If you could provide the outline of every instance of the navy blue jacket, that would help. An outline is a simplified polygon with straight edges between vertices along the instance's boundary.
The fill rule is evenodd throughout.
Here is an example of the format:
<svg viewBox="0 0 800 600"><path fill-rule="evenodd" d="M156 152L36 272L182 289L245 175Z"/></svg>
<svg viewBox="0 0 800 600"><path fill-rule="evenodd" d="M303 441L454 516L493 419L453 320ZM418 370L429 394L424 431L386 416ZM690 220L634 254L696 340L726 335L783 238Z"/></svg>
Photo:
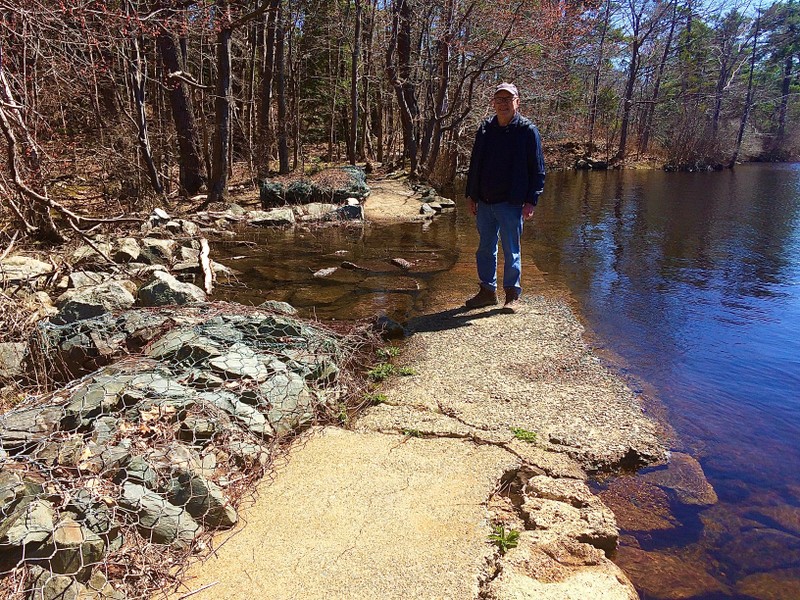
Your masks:
<svg viewBox="0 0 800 600"><path fill-rule="evenodd" d="M517 113L505 128L500 126L496 116L484 121L478 129L473 147L467 181L466 196L473 200L491 203L506 202L520 205L526 203L536 204L544 186L545 170L539 131L530 120Z"/></svg>

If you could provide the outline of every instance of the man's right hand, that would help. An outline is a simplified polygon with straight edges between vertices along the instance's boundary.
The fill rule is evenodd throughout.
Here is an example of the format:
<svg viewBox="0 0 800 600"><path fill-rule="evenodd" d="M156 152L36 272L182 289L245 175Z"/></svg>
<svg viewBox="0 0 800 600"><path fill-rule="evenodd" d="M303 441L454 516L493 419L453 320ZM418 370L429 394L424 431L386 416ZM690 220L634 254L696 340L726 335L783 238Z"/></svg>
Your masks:
<svg viewBox="0 0 800 600"><path fill-rule="evenodd" d="M467 200L469 204L469 208L470 212L473 216L477 216L477 203L476 201L471 199L472 198L467 198Z"/></svg>

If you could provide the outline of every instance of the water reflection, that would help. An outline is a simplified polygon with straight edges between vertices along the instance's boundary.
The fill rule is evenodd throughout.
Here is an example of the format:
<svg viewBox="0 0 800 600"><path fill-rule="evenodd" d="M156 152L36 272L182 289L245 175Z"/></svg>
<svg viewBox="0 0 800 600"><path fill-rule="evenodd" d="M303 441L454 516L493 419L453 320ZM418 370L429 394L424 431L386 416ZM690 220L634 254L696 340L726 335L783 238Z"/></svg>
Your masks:
<svg viewBox="0 0 800 600"><path fill-rule="evenodd" d="M730 172L703 174L668 174L655 171L553 174L540 211L534 254L537 264L555 278L563 280L575 295L590 326L624 361L628 371L655 386L686 449L699 457L722 502L695 515L689 538L677 531L634 533L620 552L620 563L638 578L644 597L741 598L800 598L800 362L800 170L795 166L751 166ZM715 583L672 594L654 584L654 572L702 581L711 576ZM660 548L661 554L643 555L645 548ZM685 509L673 503L673 516ZM703 577L695 572L702 565Z"/></svg>
<svg viewBox="0 0 800 600"><path fill-rule="evenodd" d="M306 316L328 319L361 319L384 313L403 322L410 317L416 299L437 273L450 269L457 255L455 214L430 222L383 226L371 224L351 224L335 226L311 226L280 230L239 230L236 243L219 244L215 249L216 259L238 270L237 280L223 287L218 294L226 299L248 304L259 304L265 300L288 301ZM391 263L392 258L402 258L411 264L406 270Z"/></svg>

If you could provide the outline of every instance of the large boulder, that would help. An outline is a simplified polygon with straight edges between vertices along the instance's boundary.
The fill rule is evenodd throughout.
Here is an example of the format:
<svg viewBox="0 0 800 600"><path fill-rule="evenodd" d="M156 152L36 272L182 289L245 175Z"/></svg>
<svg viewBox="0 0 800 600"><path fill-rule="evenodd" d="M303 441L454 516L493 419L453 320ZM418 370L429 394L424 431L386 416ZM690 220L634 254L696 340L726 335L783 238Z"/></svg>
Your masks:
<svg viewBox="0 0 800 600"><path fill-rule="evenodd" d="M313 202L343 204L351 198L362 201L369 195L370 190L366 183L366 175L363 169L353 166L325 169L309 179L303 179L286 184L265 179L260 182L260 197L263 208L270 208L288 203L295 204L305 204Z"/></svg>
<svg viewBox="0 0 800 600"><path fill-rule="evenodd" d="M196 519L208 528L225 528L233 526L237 520L237 513L225 496L223 490L216 484L204 477L185 471L179 473L168 482L166 494L172 504L183 507Z"/></svg>
<svg viewBox="0 0 800 600"><path fill-rule="evenodd" d="M136 287L130 282L110 280L100 284L67 291L55 302L60 311L51 319L53 323L61 325L99 316L105 313L121 311L130 308L135 302L134 296L129 290Z"/></svg>
<svg viewBox="0 0 800 600"><path fill-rule="evenodd" d="M265 211L252 211L248 213L248 221L255 226L278 226L291 225L295 223L295 214L289 206L284 208L275 208Z"/></svg>
<svg viewBox="0 0 800 600"><path fill-rule="evenodd" d="M125 483L122 488L122 493L119 499L119 504L122 509L134 513L138 531L146 540L159 544L168 544L183 548L188 547L201 532L201 528L186 510L172 504L159 494L140 485L132 483Z"/></svg>
<svg viewBox="0 0 800 600"><path fill-rule="evenodd" d="M0 263L0 280L12 283L18 283L34 279L42 276L51 274L54 269L53 265L34 258L20 255L15 255L3 259Z"/></svg>
<svg viewBox="0 0 800 600"><path fill-rule="evenodd" d="M180 282L170 274L162 272L155 272L152 279L138 291L138 298L142 306L154 306L177 305L206 302L207 296L202 289L192 284Z"/></svg>

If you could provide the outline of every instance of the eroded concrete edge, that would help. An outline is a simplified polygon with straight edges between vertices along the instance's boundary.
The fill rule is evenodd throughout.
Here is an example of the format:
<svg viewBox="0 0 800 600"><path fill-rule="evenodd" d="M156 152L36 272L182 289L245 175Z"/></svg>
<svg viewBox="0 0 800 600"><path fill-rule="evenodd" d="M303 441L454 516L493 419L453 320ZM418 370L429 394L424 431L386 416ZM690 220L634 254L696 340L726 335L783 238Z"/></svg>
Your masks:
<svg viewBox="0 0 800 600"><path fill-rule="evenodd" d="M429 438L456 438L499 447L515 457L519 466L505 474L487 502L489 522L499 529L493 533L509 542L512 530L520 533L515 546L503 553L500 543L480 575L479 599L504 600L520 597L638 599L638 595L625 574L608 557L617 546L618 530L614 515L586 485L587 470L612 469L665 461L666 452L657 435L655 424L646 418L631 391L592 356L582 337L582 328L568 308L553 299L528 298L520 315L493 314L467 321L460 312L453 327L442 321L454 315L445 313L425 322L406 345L401 362L418 374L408 379L397 379L386 386L387 402L367 410L355 424L355 430ZM538 398L541 392L544 402L523 402L509 411L512 421L525 419L520 414L538 407L553 412L545 439L522 441L512 430L512 425L484 413L493 412L496 405L524 395ZM516 354L522 345L512 341L520 333L527 342L547 349L537 356L551 365L558 376L547 380L544 391ZM559 415L557 400L566 390L581 389L592 400L583 411L597 411L572 430ZM482 410L471 410L485 392L486 379L501 389ZM589 437L608 438L608 445L588 442L585 449L573 441L585 432L586 421L591 424ZM482 362L484 369L500 377L475 378L474 366ZM480 340L481 361L467 349L475 347L475 339ZM470 404L466 409L451 397L462 396ZM606 412L605 401L618 413L611 419ZM447 364L443 378L435 374Z"/></svg>

